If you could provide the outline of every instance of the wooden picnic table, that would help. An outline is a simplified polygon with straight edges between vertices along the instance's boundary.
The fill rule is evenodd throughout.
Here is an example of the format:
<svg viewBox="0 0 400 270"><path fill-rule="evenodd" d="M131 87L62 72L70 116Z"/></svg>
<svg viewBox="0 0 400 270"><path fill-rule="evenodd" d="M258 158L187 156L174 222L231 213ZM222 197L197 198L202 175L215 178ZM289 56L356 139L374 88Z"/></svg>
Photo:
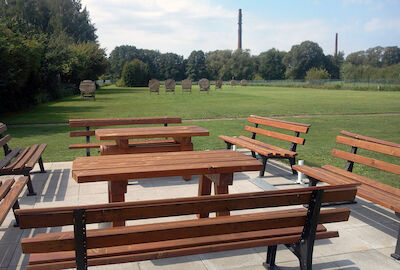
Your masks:
<svg viewBox="0 0 400 270"><path fill-rule="evenodd" d="M138 153L142 147L138 147L137 145L129 143L129 139L141 139L164 138L172 138L172 144L168 149L164 149L164 145L160 145L159 147L152 147L151 149L147 149L146 152L155 152L178 151L193 151L193 145L191 141L191 137L196 136L209 136L209 131L203 128L196 126L160 126L156 127L123 128L103 129L97 129L95 132L95 136L100 140L115 140L117 145L102 145L99 152L103 155L121 154L132 153Z"/></svg>
<svg viewBox="0 0 400 270"><path fill-rule="evenodd" d="M212 151L190 151L118 155L106 156L79 157L73 162L72 169L72 176L75 181L79 183L95 182L100 181L108 181L108 192L109 202L121 202L125 201L125 194L127 190L128 179L164 177L191 175L200 175L198 191L199 196L211 194L211 187L214 182L214 194L228 194L228 186L233 184L233 172L258 171L262 168L261 162L251 157L238 152L227 150L214 150ZM229 211L217 212L217 216L229 215ZM123 226L125 222L114 222L113 226Z"/></svg>

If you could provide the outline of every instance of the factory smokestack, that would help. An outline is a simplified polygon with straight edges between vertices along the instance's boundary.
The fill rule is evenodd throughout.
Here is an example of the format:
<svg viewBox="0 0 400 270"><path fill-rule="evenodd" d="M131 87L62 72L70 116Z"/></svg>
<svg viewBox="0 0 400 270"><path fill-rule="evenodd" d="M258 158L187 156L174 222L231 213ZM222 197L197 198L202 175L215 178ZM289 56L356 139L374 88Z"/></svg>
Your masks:
<svg viewBox="0 0 400 270"><path fill-rule="evenodd" d="M337 56L338 48L338 33L336 33L335 42L335 47L334 56L336 57Z"/></svg>
<svg viewBox="0 0 400 270"><path fill-rule="evenodd" d="M240 8L239 11L238 16L239 14L238 21L238 49L242 50L242 11Z"/></svg>

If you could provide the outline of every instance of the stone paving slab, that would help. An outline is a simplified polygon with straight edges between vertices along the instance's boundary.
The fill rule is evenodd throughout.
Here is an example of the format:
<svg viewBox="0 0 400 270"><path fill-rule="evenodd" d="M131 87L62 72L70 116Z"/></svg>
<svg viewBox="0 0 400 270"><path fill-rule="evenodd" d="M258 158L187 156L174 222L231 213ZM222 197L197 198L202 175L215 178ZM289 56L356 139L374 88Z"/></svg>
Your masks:
<svg viewBox="0 0 400 270"><path fill-rule="evenodd" d="M394 250L400 223L394 213L372 203L358 198L356 204L347 205L351 210L351 216L348 222L327 224L328 229L339 231L340 237L336 238L316 241L314 252L313 269L344 269L348 270L365 269L400 269L400 262L393 259L389 256ZM78 184L71 178L71 168L72 162L60 162L56 163L45 163L46 174L35 173L32 178L34 187L38 195L28 198L26 188L20 197L20 208L31 208L67 206L103 203L107 203L108 199L106 182ZM265 269L262 265L266 257L266 247L221 252L133 263L93 267L89 269L117 269L150 270L163 269L218 270L227 269L254 270ZM130 180L125 200L130 201L197 196L198 176L193 176L191 181L183 181L181 177L177 177ZM268 161L265 176L259 179L258 172L236 173L234 177L234 184L228 188L230 193L238 193L258 191L271 188L278 189L298 188L297 177L292 175L290 168L278 162ZM21 254L20 239L40 233L59 231L72 231L72 226L57 228L22 230L13 227L14 218L11 210L0 228L0 269L24 269L28 261L28 256ZM276 261L282 270L289 269L298 269L298 262L295 256L283 246L279 246ZM193 214L177 218L171 217L162 219L162 221L194 218ZM153 222L152 218L142 221L127 221L128 225ZM99 224L90 224L87 229L98 228ZM244 210L237 213L251 212L255 210ZM0 176L0 180L7 178L7 176ZM251 182L256 178L257 185Z"/></svg>

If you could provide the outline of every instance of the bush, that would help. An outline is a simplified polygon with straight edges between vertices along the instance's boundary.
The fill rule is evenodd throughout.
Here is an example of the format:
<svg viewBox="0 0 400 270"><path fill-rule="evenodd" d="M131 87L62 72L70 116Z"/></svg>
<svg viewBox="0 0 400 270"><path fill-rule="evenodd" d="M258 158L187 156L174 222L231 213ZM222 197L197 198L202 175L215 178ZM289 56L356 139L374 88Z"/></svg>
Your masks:
<svg viewBox="0 0 400 270"><path fill-rule="evenodd" d="M327 70L319 68L320 69L314 68L312 68L308 70L305 77L306 81L307 81L311 84L322 84L321 81L321 80L325 80L330 79L330 75Z"/></svg>
<svg viewBox="0 0 400 270"><path fill-rule="evenodd" d="M149 75L149 69L147 64L137 59L132 60L134 61L128 62L126 63L123 68L121 81L122 79L122 84L125 86L131 87L136 86L146 86L148 85Z"/></svg>

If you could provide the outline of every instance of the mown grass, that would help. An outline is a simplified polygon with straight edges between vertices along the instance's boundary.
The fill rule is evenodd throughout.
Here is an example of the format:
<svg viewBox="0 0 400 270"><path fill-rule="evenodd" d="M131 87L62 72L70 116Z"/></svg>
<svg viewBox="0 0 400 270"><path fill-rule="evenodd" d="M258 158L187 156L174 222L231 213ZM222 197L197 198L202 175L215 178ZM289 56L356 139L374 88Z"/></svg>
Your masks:
<svg viewBox="0 0 400 270"><path fill-rule="evenodd" d="M196 119L235 118L246 117L250 114L256 114L266 116L279 116L331 114L357 114L400 113L400 92L355 91L347 90L331 90L298 88L250 86L246 87L237 86L233 87L224 85L222 90L215 90L213 85L210 93L200 93L198 86L194 86L192 94L182 94L180 86L177 86L176 94L166 94L162 88L160 95L152 94L150 95L147 88L122 88L110 86L96 91L96 101L89 99L82 100L79 96L68 97L59 101L42 104L25 111L0 116L1 120L8 124L57 123L64 123L73 118L106 118L129 117L158 116L179 116L185 119Z"/></svg>
<svg viewBox="0 0 400 270"><path fill-rule="evenodd" d="M346 161L331 157L331 152L332 148L336 148L349 151L350 147L343 146L335 143L335 139L341 130L345 130L369 136L400 143L400 116L321 116L309 118L286 117L286 120L312 124L309 133L303 136L306 140L306 144L298 146L299 159L304 159L306 165L320 166L326 164L331 164L343 168ZM10 127L8 132L13 136L10 145L11 147L22 146L45 142L48 146L43 157L45 162L54 161L70 161L79 156L85 156L85 150L69 150L68 145L72 143L80 143L84 142L84 138L69 138L70 127L66 126L48 126L46 127ZM246 120L214 120L212 121L190 121L182 123L185 125L197 125L205 128L210 131L210 137L194 137L193 142L196 150L215 149L221 149L225 148L224 142L217 137L222 134L234 136L245 135L249 136L249 133L243 130ZM376 179L384 183L400 188L399 176L394 175L380 171L361 165L356 165L354 171L369 178ZM383 155L370 153L369 151L359 151L361 153L400 165L399 159L394 157L387 157ZM258 139L287 148L289 143L270 139L266 140L263 136L259 136ZM253 113L253 111L249 111L248 114ZM92 149L92 153L96 152Z"/></svg>

